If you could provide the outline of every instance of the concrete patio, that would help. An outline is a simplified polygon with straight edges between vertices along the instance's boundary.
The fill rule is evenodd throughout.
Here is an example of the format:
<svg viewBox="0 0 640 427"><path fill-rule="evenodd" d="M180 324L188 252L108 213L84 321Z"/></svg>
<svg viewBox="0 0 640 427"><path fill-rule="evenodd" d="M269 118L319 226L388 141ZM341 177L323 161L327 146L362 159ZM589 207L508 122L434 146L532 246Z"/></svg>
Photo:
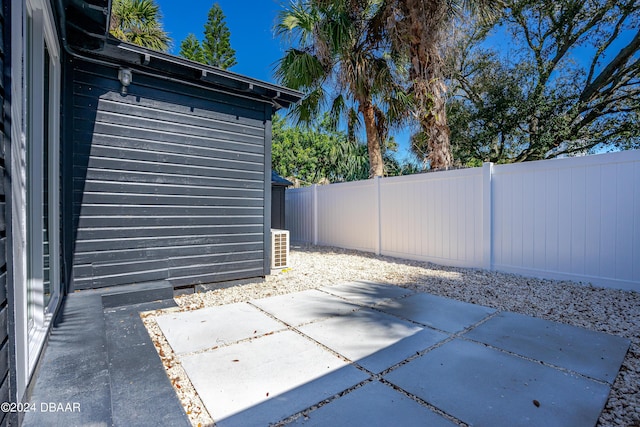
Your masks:
<svg viewBox="0 0 640 427"><path fill-rule="evenodd" d="M330 287L192 311L166 314L157 318L158 323L211 416L219 426L256 426L276 423L298 425L422 425L446 426L462 424L496 426L587 426L596 424L630 343L627 339L579 328L404 289L396 286L355 282Z"/></svg>
<svg viewBox="0 0 640 427"><path fill-rule="evenodd" d="M174 311L155 318L211 416L219 426L312 425L322 426L385 425L590 426L597 422L630 343L629 339L413 291L397 286L352 282L323 288L189 311L177 311L172 288L135 285L126 291L84 291L69 295L49 341L30 400L34 409L24 413L24 426L190 426L188 419L139 314L173 307ZM79 411L41 411L49 403L74 405Z"/></svg>

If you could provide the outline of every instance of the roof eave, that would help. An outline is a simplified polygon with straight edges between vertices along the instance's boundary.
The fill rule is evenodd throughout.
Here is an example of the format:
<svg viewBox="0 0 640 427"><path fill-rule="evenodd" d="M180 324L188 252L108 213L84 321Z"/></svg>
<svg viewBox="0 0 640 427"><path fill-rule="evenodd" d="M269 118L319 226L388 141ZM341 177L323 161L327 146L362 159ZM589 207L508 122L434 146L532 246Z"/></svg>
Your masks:
<svg viewBox="0 0 640 427"><path fill-rule="evenodd" d="M115 66L134 66L146 69L147 72L157 73L197 83L208 87L258 99L270 103L274 109L286 108L302 99L302 93L284 87L245 76L229 71L196 62L183 58L120 41L109 35L109 28L112 0L54 0L61 25L62 44L70 55L90 60L98 60L111 63Z"/></svg>
<svg viewBox="0 0 640 427"><path fill-rule="evenodd" d="M282 108L287 108L292 104L296 103L303 97L302 93L288 88L242 75L237 73L193 61L173 55L145 48L118 40L110 37L108 43L102 54L112 54L120 59L124 59L136 65L148 66L167 73L225 89L239 94L252 94L257 97L271 101L277 109Z"/></svg>

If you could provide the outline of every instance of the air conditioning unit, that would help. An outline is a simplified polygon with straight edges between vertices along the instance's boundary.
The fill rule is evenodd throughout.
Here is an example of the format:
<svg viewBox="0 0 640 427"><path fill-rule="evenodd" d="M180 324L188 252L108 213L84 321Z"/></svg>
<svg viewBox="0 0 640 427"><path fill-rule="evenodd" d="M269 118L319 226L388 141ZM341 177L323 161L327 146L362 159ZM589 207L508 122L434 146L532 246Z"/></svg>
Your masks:
<svg viewBox="0 0 640 427"><path fill-rule="evenodd" d="M271 269L282 269L288 267L289 263L289 231L285 230L271 229L271 240L272 244L271 259Z"/></svg>

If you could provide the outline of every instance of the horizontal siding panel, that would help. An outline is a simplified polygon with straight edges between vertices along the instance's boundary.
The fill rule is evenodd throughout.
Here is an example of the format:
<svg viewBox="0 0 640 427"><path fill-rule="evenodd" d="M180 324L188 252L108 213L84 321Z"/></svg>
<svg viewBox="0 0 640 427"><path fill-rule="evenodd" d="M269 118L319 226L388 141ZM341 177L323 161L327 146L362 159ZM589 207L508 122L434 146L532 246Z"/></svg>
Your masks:
<svg viewBox="0 0 640 427"><path fill-rule="evenodd" d="M243 206L260 207L264 205L264 199L258 198L236 197L238 198L207 196L200 196L196 198L186 195L181 196L175 195L145 195L114 193L82 193L78 192L74 194L74 203L109 204L114 204L121 203L125 205L180 205L189 204L193 206L208 206L212 205L229 206Z"/></svg>
<svg viewBox="0 0 640 427"><path fill-rule="evenodd" d="M260 259L257 260L253 259L253 260L221 262L214 264L191 265L180 267L172 267L169 271L169 278L176 278L188 276L203 276L217 273L218 272L228 270L230 267L232 270L256 270L262 268L264 260Z"/></svg>
<svg viewBox="0 0 640 427"><path fill-rule="evenodd" d="M97 181L110 182L145 183L166 185L206 186L219 188L250 189L255 189L264 190L264 181L257 179L252 180L232 179L226 179L218 177L206 177L194 175L171 175L166 173L162 174L116 170L88 169L84 178L88 181L92 180ZM79 184L84 185L81 179Z"/></svg>
<svg viewBox="0 0 640 427"><path fill-rule="evenodd" d="M116 148L137 149L162 153L192 155L210 158L260 162L264 154L263 145L242 143L237 140L229 141L214 138L216 133L210 132L208 138L191 138L196 145L177 135L172 138L166 133L162 132L162 138L170 141L163 141L155 138L147 131L140 132L145 138L135 138L127 135L121 136L116 134L122 128L114 128L114 134L93 134L91 140L78 139L78 143L87 153L90 146L104 146ZM127 133L131 133L132 129L127 129Z"/></svg>
<svg viewBox="0 0 640 427"><path fill-rule="evenodd" d="M182 143L186 144L193 140L195 146L211 146L218 142L222 143L227 142L226 148L237 147L247 152L259 153L263 151L264 137L260 138L250 135L219 131L214 129L210 131L184 135L180 134L171 123L164 123L162 129L150 129L132 125L136 122L132 117L129 121L121 120L117 122L95 122L75 118L73 126L76 137L76 141L80 144L86 144L92 140L93 135L106 136L111 135L129 139L147 140L179 144L182 137Z"/></svg>
<svg viewBox="0 0 640 427"><path fill-rule="evenodd" d="M122 103L101 98L98 109L93 111L79 106L79 110L74 114L74 118L91 120L95 117L96 121L118 124L131 124L138 128L157 130L166 130L173 133L179 132L197 135L205 136L214 129L218 132L252 136L259 140L264 138L264 125L256 126L226 120L212 119L166 110L166 111L150 108L136 104L128 104L126 114L123 114Z"/></svg>
<svg viewBox="0 0 640 427"><path fill-rule="evenodd" d="M78 281L84 278L90 280L93 276L93 268L91 264L80 264L76 263L73 268L73 273L74 283L78 284Z"/></svg>
<svg viewBox="0 0 640 427"><path fill-rule="evenodd" d="M141 271L157 271L166 270L168 267L168 259L161 259L159 260L148 260L133 262L127 262L112 264L99 264L101 263L92 264L92 277L100 277L115 276L133 273L137 273Z"/></svg>
<svg viewBox="0 0 640 427"><path fill-rule="evenodd" d="M193 236L169 236L162 238L153 237L129 239L105 239L82 241L77 241L75 245L75 253L100 251L103 250L138 249L160 247L195 245L208 245L242 243L262 243L263 233L256 233L254 234L218 234L205 236L201 235Z"/></svg>
<svg viewBox="0 0 640 427"><path fill-rule="evenodd" d="M173 256L180 255L177 259L193 257L205 257L221 253L238 252L259 252L263 250L263 242L236 243L226 243L214 245L191 245L183 246L153 247L138 249L125 249L90 252L84 252L76 254L75 261L78 265L96 263L100 262L107 263L130 262L140 260L153 260L168 259Z"/></svg>
<svg viewBox="0 0 640 427"><path fill-rule="evenodd" d="M220 168L234 170L264 172L264 165L257 162L257 158L252 161L240 161L216 158L205 158L201 156L191 155L180 155L168 153L161 153L149 151L141 149L130 149L118 147L113 147L94 145L91 148L90 157L117 159L121 161L137 161L177 165L183 165L192 167ZM89 167L93 166L89 157L89 153L75 153L74 158L75 164L85 164Z"/></svg>
<svg viewBox="0 0 640 427"><path fill-rule="evenodd" d="M100 263L91 265L92 275L95 278L105 278L143 271L160 271L164 269L169 269L170 274L185 275L179 272L187 271L190 274L210 273L220 269L221 266L230 265L234 264L243 268L247 265L254 267L262 262L263 256L262 250L257 252L233 253L225 253L213 255L174 258L146 261L114 263Z"/></svg>
<svg viewBox="0 0 640 427"><path fill-rule="evenodd" d="M116 144L112 138L118 138L125 141L139 141L167 146L176 145L199 147L215 147L220 150L226 150L252 154L264 154L264 146L260 140L239 135L220 133L213 131L204 136L181 135L173 132L164 132L132 128L125 128L107 123L93 123L89 121L76 121L74 123L74 143L79 146L91 144L94 140L100 142L110 141L112 145Z"/></svg>
<svg viewBox="0 0 640 427"><path fill-rule="evenodd" d="M248 265L252 268L262 262L263 256L262 250L257 252L233 253L223 253L212 255L161 259L157 260L148 260L133 262L107 263L101 263L79 266L79 270L83 276L90 276L96 279L104 279L136 273L143 271L150 271L159 272L164 270L173 272L172 274L179 276L184 276L190 274L200 274L204 272L208 274L220 270L222 266L237 265L244 269Z"/></svg>
<svg viewBox="0 0 640 427"><path fill-rule="evenodd" d="M85 228L114 227L175 227L177 223L184 227L197 226L249 225L262 225L262 216L257 215L251 216L144 216L115 216L104 216L82 217L78 218L78 228Z"/></svg>
<svg viewBox="0 0 640 427"><path fill-rule="evenodd" d="M206 186L174 185L151 183L137 183L87 180L82 183L84 192L119 193L131 194L162 195L174 195L198 197L201 196L226 197L256 197L263 198L264 189L254 189Z"/></svg>
<svg viewBox="0 0 640 427"><path fill-rule="evenodd" d="M239 216L256 215L261 216L263 213L263 206L257 206L253 207L243 206L234 207L230 206L214 206L206 205L202 206L176 205L129 205L107 204L93 204L85 203L81 206L79 216L73 217L77 221L79 217L102 216L108 215L113 216L167 216L171 215L176 216Z"/></svg>
<svg viewBox="0 0 640 427"><path fill-rule="evenodd" d="M172 286L176 287L203 284L211 284L229 282L237 280L243 280L249 278L256 278L265 275L261 273L262 269L249 269L247 270L243 270L206 275L190 276L178 278L172 278L168 279Z"/></svg>
<svg viewBox="0 0 640 427"><path fill-rule="evenodd" d="M209 267L219 266L224 264L239 263L243 263L251 261L258 261L262 262L264 255L262 250L241 252L237 251L225 253L210 254L193 256L184 256L172 258L169 259L169 266L172 270L178 268L195 266L196 265L205 265Z"/></svg>
<svg viewBox="0 0 640 427"><path fill-rule="evenodd" d="M79 157L74 157L74 165L73 176L77 178L85 178L87 169L103 169L155 173L161 175L168 174L181 175L198 173L197 174L204 177L215 177L225 179L245 179L253 181L264 178L264 172L251 171L203 167L190 166L186 164L176 165L165 163L137 161L123 161L122 159L106 158L89 158L85 156Z"/></svg>
<svg viewBox="0 0 640 427"><path fill-rule="evenodd" d="M168 273L166 269L163 269L155 271L142 271L135 273L128 273L120 275L101 277L90 277L74 278L74 288L77 290L101 288L143 282L162 280L166 280L168 277Z"/></svg>
<svg viewBox="0 0 640 427"><path fill-rule="evenodd" d="M173 286L181 286L232 280L253 277L257 277L263 275L263 260L243 263L230 263L225 267L235 267L235 269L229 270L224 270L220 268L226 266L201 266L172 269L168 271L166 269L142 271L135 273L129 273L98 277L87 277L74 280L74 287L79 290L94 288L110 287L138 282L157 280L169 280Z"/></svg>
<svg viewBox="0 0 640 427"><path fill-rule="evenodd" d="M196 284L204 284L242 279L254 277L263 276L263 267L258 262L255 267L251 268L248 266L236 270L218 271L214 271L207 273L200 272L181 276L173 276L169 278L170 283L175 287L180 286Z"/></svg>
<svg viewBox="0 0 640 427"><path fill-rule="evenodd" d="M77 241L104 239L127 238L154 237L161 238L171 236L185 236L208 235L222 234L226 235L231 234L240 234L261 233L263 229L263 224L257 225L251 225L190 226L176 225L178 226L152 227L147 228L133 227L86 228L78 230L77 237Z"/></svg>

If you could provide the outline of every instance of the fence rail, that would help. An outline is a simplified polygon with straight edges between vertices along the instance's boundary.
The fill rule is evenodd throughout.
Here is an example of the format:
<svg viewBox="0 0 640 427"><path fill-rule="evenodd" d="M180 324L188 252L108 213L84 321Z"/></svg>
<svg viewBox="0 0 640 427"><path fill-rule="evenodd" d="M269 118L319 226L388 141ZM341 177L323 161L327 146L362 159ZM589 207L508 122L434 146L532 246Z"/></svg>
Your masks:
<svg viewBox="0 0 640 427"><path fill-rule="evenodd" d="M286 194L286 221L292 240L360 250L396 257L434 262L438 264L509 272L538 277L588 282L602 286L640 291L640 150L591 156L504 165L485 164L480 168L431 173L288 190Z"/></svg>

